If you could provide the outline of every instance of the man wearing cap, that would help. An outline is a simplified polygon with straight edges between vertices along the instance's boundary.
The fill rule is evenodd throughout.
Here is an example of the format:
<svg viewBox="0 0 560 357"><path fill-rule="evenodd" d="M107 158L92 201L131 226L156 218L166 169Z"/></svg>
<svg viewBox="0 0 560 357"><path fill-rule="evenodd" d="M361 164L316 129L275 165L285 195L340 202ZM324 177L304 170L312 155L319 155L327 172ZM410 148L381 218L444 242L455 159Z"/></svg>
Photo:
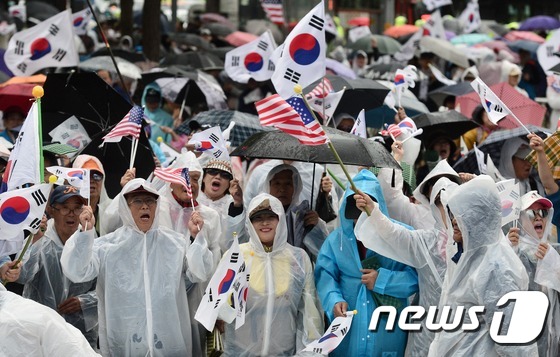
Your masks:
<svg viewBox="0 0 560 357"><path fill-rule="evenodd" d="M146 109L144 113L152 123L151 124L151 137L155 142L159 136L167 143L170 143L171 139L171 135L167 134L161 130L162 126L173 128L173 117L162 108L163 100L160 87L155 83L150 83L145 89L143 93L142 102Z"/></svg>
<svg viewBox="0 0 560 357"><path fill-rule="evenodd" d="M47 224L47 228L42 238L38 232L30 249L29 254L22 268L18 282L25 285L23 293L24 297L34 300L53 309L63 316L66 321L80 330L94 348L97 342L97 308L96 279L94 278L78 283L71 282L63 273L60 260L63 249L67 241L79 228L79 216L87 202L79 193L75 187L64 185L55 188L51 194L47 208L47 213L51 218Z"/></svg>
<svg viewBox="0 0 560 357"><path fill-rule="evenodd" d="M159 225L160 194L144 179L133 179L126 184L117 198L123 225L114 232L96 239L92 228L96 221L90 207L85 208L79 218L83 229L70 238L62 253L61 261L65 274L73 281L85 281L97 278L97 287L99 294L99 306L100 346L103 356L192 356L191 323L185 283L196 283L207 279L213 267L212 257L205 240L199 233L206 223L197 215L193 215L189 221L185 234L179 234Z"/></svg>

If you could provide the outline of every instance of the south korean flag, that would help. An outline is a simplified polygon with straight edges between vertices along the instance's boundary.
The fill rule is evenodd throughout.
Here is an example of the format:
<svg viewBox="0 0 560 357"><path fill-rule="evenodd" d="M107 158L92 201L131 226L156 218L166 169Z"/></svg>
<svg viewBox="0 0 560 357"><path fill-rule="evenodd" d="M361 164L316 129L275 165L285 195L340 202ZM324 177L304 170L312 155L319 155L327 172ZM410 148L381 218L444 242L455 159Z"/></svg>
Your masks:
<svg viewBox="0 0 560 357"><path fill-rule="evenodd" d="M247 83L252 78L256 81L265 81L269 80L274 72L275 67L271 58L273 53L277 46L270 32L267 31L258 38L251 42L237 48L226 53L225 62L225 70L229 77L235 81L241 83Z"/></svg>
<svg viewBox="0 0 560 357"><path fill-rule="evenodd" d="M91 10L88 8L85 9L72 14L72 21L74 33L77 35L84 35L87 33L88 27L89 22L92 20L93 16Z"/></svg>

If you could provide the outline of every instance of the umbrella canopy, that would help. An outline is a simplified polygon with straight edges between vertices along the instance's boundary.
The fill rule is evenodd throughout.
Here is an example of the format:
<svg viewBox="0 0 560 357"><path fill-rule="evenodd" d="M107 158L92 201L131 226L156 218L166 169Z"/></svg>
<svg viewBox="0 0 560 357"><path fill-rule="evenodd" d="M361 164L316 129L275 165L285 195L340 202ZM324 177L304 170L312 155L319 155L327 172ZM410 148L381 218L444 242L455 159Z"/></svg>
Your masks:
<svg viewBox="0 0 560 357"><path fill-rule="evenodd" d="M242 112L229 110L211 110L197 114L193 119L203 126L205 124L213 127L219 125L222 131L226 130L231 122L236 122L230 134L230 138L231 146L236 147L240 145L251 136L262 131L270 131L274 128L261 126L258 116ZM190 132L189 121L181 124L176 130L178 133L187 134Z"/></svg>
<svg viewBox="0 0 560 357"><path fill-rule="evenodd" d="M452 32L456 34L458 34L462 32L463 28L463 26L459 20L460 19L454 18L444 17L443 20L443 24L444 30Z"/></svg>
<svg viewBox="0 0 560 357"><path fill-rule="evenodd" d="M213 77L201 71L196 71L196 78L178 77L174 77L160 78L155 80L162 90L162 95L166 98L180 105L185 99L185 104L190 106L201 103L205 103L209 109L223 109L227 107L223 90Z"/></svg>
<svg viewBox="0 0 560 357"><path fill-rule="evenodd" d="M174 77L184 77L193 79L197 78L196 70L188 66L180 65L171 65L166 67L160 68L154 68L148 72L142 72L142 80L146 85L154 81L159 78Z"/></svg>
<svg viewBox="0 0 560 357"><path fill-rule="evenodd" d="M431 52L435 54L445 60L453 63L459 66L464 68L468 68L469 64L467 56L460 49L456 47L448 41L429 36L423 36L420 41L420 48L424 51Z"/></svg>
<svg viewBox="0 0 560 357"><path fill-rule="evenodd" d="M14 84L21 84L25 83L37 85L43 85L47 77L43 74L38 74L36 75L20 77L13 77L9 79L1 84L0 83L0 87L9 85Z"/></svg>
<svg viewBox="0 0 560 357"><path fill-rule="evenodd" d="M502 147L505 141L512 138L519 137L526 139L527 133L523 128L513 128L515 129L499 130L492 132L478 148L486 154L489 154L496 167L499 165ZM470 151L454 165L454 169L458 172L464 172L480 174L474 149ZM544 138L546 137L547 129L538 126L528 125L527 128L532 132Z"/></svg>
<svg viewBox="0 0 560 357"><path fill-rule="evenodd" d="M336 158L327 145L320 145L312 146L300 144L296 138L281 131L275 130L255 134L234 150L230 155L257 158L283 159L307 162L337 164ZM343 161L346 165L358 165L370 167L384 167L400 169L398 164L387 150L381 143L365 139L330 127L322 126Z"/></svg>
<svg viewBox="0 0 560 357"><path fill-rule="evenodd" d="M12 84L0 87L0 111L4 111L10 107L14 106L20 108L23 112L27 113L31 107L32 103L31 99L33 99L32 90L35 85L27 83L22 83L20 84Z"/></svg>
<svg viewBox="0 0 560 357"><path fill-rule="evenodd" d="M170 33L170 38L174 41L180 46L193 47L197 49L204 50L208 50L211 48L211 44L200 36L195 34L189 33Z"/></svg>
<svg viewBox="0 0 560 357"><path fill-rule="evenodd" d="M210 31L212 35L220 37L225 37L234 32L234 29L224 24L217 22L213 22L204 25L204 28L206 28Z"/></svg>
<svg viewBox="0 0 560 357"><path fill-rule="evenodd" d="M144 62L148 61L146 57L141 53L131 52L126 50L120 49L111 49L112 52L115 57L118 57L130 62L134 63L139 62ZM110 56L108 49L104 47L92 53L90 57L106 56Z"/></svg>
<svg viewBox="0 0 560 357"><path fill-rule="evenodd" d="M468 46L471 46L480 43L487 42L492 40L492 38L486 34L472 33L468 33L470 34L464 34L457 36L456 36L451 39L451 43L455 45L460 44L464 44Z"/></svg>
<svg viewBox="0 0 560 357"><path fill-rule="evenodd" d="M518 40L508 44L509 48L516 52L519 52L520 50L524 50L533 54L536 54L537 50L540 45L539 43L531 41L525 40Z"/></svg>
<svg viewBox="0 0 560 357"><path fill-rule="evenodd" d="M369 110L365 112L366 126L374 128L383 128L383 124L390 124L394 123L395 112L385 104L374 109ZM429 113L429 110L424 103L420 102L410 90L406 90L401 99L401 105L405 110L408 116L414 116L423 113ZM388 86L390 85L387 81L380 81Z"/></svg>
<svg viewBox="0 0 560 357"><path fill-rule="evenodd" d="M520 93L506 82L502 82L489 87L501 100L517 117L524 125L533 125L538 126L542 125L546 109L541 105ZM460 106L460 112L470 118L475 107L481 104L479 95L475 92L473 92L456 98L456 105ZM518 122L510 115L508 115L498 122L498 126L509 129L514 128L519 126Z"/></svg>
<svg viewBox="0 0 560 357"><path fill-rule="evenodd" d="M452 96L457 97L474 91L473 87L470 84L470 82L461 82L459 83L440 87L428 93L429 97L439 106L443 105L444 101L448 96Z"/></svg>
<svg viewBox="0 0 560 357"><path fill-rule="evenodd" d="M254 19L252 20L248 20L245 26L245 31L252 33L255 35L259 36L266 31L270 30L274 39L277 44L283 43L285 37L282 32L277 25L267 20Z"/></svg>
<svg viewBox="0 0 560 357"><path fill-rule="evenodd" d="M352 79L347 79L340 76L328 75L325 77L330 80L335 91L341 91L345 86L345 91L336 109L335 113L347 113L356 117L361 109L368 109L377 107L382 105L385 98L390 89L376 81L362 78ZM322 79L319 79L304 89L303 93L310 93L315 87Z"/></svg>
<svg viewBox="0 0 560 357"><path fill-rule="evenodd" d="M540 15L542 16L537 16L531 17L522 22L518 30L530 31L537 30L552 30L560 28L560 21L553 17Z"/></svg>
<svg viewBox="0 0 560 357"><path fill-rule="evenodd" d="M233 46L238 47L244 45L257 39L258 37L255 35L250 33L238 31L236 31L231 33L225 37L225 41L232 45Z"/></svg>
<svg viewBox="0 0 560 357"><path fill-rule="evenodd" d="M355 72L350 68L344 64L335 60L330 58L326 58L325 61L326 68L328 72L326 73L329 73L333 75L337 75L348 79L356 79L357 77Z"/></svg>
<svg viewBox="0 0 560 357"><path fill-rule="evenodd" d="M4 49L0 49L0 76L2 76L3 82L7 80L11 77L13 77L13 74L7 66L5 62L4 57L6 50Z"/></svg>
<svg viewBox="0 0 560 357"><path fill-rule="evenodd" d="M378 49L381 54L389 54L391 55L397 52L401 49L402 45L397 41L393 38L388 36L373 34L372 37L376 40ZM370 45L371 47L371 40Z"/></svg>
<svg viewBox="0 0 560 357"><path fill-rule="evenodd" d="M364 76L365 78L374 79L380 80L393 81L397 69L402 69L406 66L398 62L394 61L394 62L386 64L378 64L372 65L367 67L367 71Z"/></svg>
<svg viewBox="0 0 560 357"><path fill-rule="evenodd" d="M171 54L164 58L162 65L171 65L175 64L184 65L188 65L194 68L205 70L222 69L224 68L224 62L220 58L213 54L208 52L200 51L190 51L192 52L187 52L176 55Z"/></svg>
<svg viewBox="0 0 560 357"><path fill-rule="evenodd" d="M348 21L348 25L353 26L370 26L370 18L368 17L354 17Z"/></svg>
<svg viewBox="0 0 560 357"><path fill-rule="evenodd" d="M34 24L37 24L59 13L61 11L51 4L43 1L26 1L26 7L27 17L28 21Z"/></svg>
<svg viewBox="0 0 560 357"><path fill-rule="evenodd" d="M383 32L384 35L389 36L394 38L398 38L403 36L410 35L416 32L421 28L418 27L413 25L405 24L406 25L392 26L390 27Z"/></svg>
<svg viewBox="0 0 560 357"><path fill-rule="evenodd" d="M95 71L102 70L107 70L112 72L116 72L113 61L110 56L100 56L96 57L93 57L85 61L78 64L79 68ZM141 69L134 64L121 58L117 57L115 59L119 70L122 75L129 78L134 79L141 79Z"/></svg>
<svg viewBox="0 0 560 357"><path fill-rule="evenodd" d="M219 23L224 25L234 30L236 29L236 26L229 20L225 17L219 14L215 13L205 13L200 15L200 19L203 24L215 23Z"/></svg>
<svg viewBox="0 0 560 357"><path fill-rule="evenodd" d="M504 35L505 39L511 42L513 42L519 40L524 40L536 42L540 44L544 43L545 39L535 33L527 31L511 31Z"/></svg>
<svg viewBox="0 0 560 357"><path fill-rule="evenodd" d="M476 123L458 112L454 110L439 112L425 113L412 117L413 120L418 128L423 128L423 133L418 137L423 141L428 138L434 138L436 134L441 133L452 139L458 138L466 132L476 127Z"/></svg>

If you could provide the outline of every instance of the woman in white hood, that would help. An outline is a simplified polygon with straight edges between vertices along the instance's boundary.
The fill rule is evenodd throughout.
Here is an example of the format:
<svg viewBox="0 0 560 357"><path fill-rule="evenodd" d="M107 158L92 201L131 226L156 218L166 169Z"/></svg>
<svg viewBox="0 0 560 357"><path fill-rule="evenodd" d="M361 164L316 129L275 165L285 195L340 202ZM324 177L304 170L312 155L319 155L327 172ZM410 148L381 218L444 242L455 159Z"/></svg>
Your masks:
<svg viewBox="0 0 560 357"><path fill-rule="evenodd" d="M206 242L198 232L198 227L204 227L201 219L189 221L189 235L182 235L158 225L160 195L143 179L133 179L125 185L119 198L119 210L124 225L111 234L94 239L95 218L90 207L85 208L79 218L83 231L76 232L66 243L61 258L61 263L65 275L74 282L87 281L97 277L97 284L100 346L103 356L192 356L191 327L185 282L203 282L212 272L212 258ZM189 236L196 237L191 243Z"/></svg>
<svg viewBox="0 0 560 357"><path fill-rule="evenodd" d="M246 226L250 236L249 243L240 244L240 249L247 264L250 268L249 290L247 296L245 324L236 330L233 324L226 325L224 346L225 356L245 357L262 356L292 356L314 340L320 338L323 332L323 320L315 288L312 265L305 251L287 243L287 229L284 208L278 199L268 194L260 194L251 200L247 210Z"/></svg>

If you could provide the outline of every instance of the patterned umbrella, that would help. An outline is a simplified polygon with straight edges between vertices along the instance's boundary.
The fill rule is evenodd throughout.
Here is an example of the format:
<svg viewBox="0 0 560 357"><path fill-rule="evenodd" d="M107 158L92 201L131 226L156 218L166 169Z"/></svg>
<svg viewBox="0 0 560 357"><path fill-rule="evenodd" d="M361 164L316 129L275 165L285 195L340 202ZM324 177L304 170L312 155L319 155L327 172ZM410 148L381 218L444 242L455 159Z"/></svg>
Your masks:
<svg viewBox="0 0 560 357"><path fill-rule="evenodd" d="M507 83L503 82L490 86L490 88L501 100L517 117L524 125L533 125L538 126L542 125L546 109L538 103L523 95ZM474 109L481 104L480 98L476 92L473 92L456 98L456 105L460 106L460 112L467 117L471 117ZM501 127L511 129L519 126L518 122L510 115L508 115L497 123Z"/></svg>
<svg viewBox="0 0 560 357"><path fill-rule="evenodd" d="M557 131L548 138L544 140L544 150L547 160L548 164L552 171L555 180L560 180L560 132ZM533 166L537 167L536 152L532 150L527 159Z"/></svg>

